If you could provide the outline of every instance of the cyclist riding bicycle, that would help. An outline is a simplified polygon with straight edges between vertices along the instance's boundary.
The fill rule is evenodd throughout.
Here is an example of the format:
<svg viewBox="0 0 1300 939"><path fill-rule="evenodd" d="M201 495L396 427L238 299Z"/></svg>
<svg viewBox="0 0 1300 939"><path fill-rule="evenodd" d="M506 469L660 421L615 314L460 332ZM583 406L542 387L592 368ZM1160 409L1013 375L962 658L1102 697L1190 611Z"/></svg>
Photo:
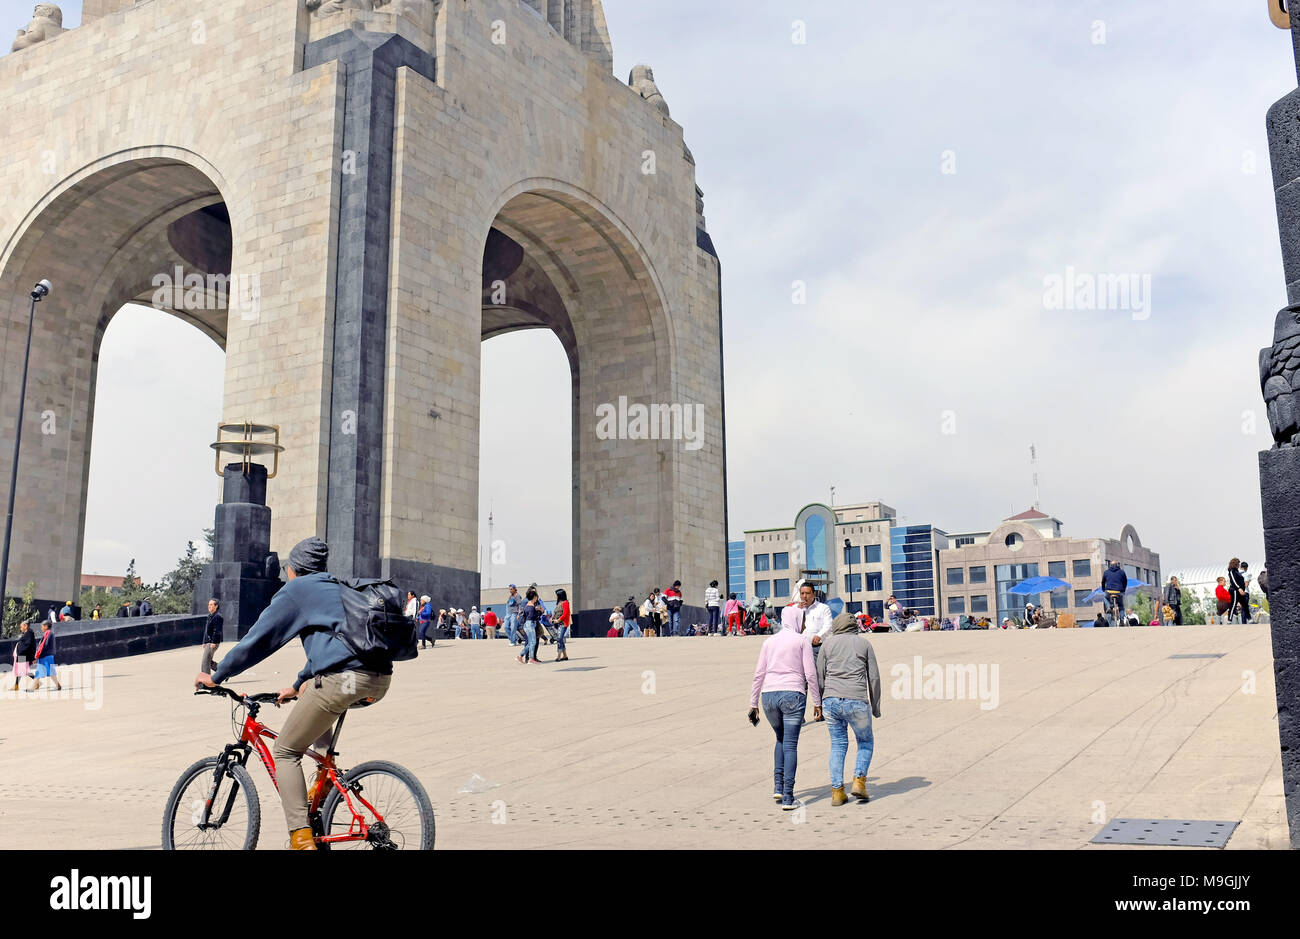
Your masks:
<svg viewBox="0 0 1300 939"><path fill-rule="evenodd" d="M288 583L279 590L247 635L229 652L211 675L199 673L195 684L213 688L268 658L296 637L301 639L308 660L291 687L281 690L278 704L300 698L300 703L288 716L272 751L279 772L279 789L292 850L317 850L308 816L308 793L301 766L304 751L315 743L320 750L328 746L333 723L350 707L361 702L374 703L385 696L392 678L391 662L385 671L367 670L337 634L347 621L338 581L326 572L328 545L319 538L307 538L292 549L287 564Z"/></svg>
<svg viewBox="0 0 1300 939"><path fill-rule="evenodd" d="M1128 578L1117 561L1112 560L1107 570L1103 573L1102 582L1102 589L1106 592L1108 610L1115 609L1116 613L1115 626L1125 625L1125 609L1124 598L1128 583Z"/></svg>

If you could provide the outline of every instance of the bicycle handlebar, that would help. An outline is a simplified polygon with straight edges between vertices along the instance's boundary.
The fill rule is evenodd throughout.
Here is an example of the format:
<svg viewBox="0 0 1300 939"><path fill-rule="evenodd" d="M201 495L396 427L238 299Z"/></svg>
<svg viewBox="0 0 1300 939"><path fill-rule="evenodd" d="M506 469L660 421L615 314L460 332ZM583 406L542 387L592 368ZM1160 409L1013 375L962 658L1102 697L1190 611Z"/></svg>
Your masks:
<svg viewBox="0 0 1300 939"><path fill-rule="evenodd" d="M267 692L245 695L223 686L218 686L211 688L200 688L195 690L194 695L203 695L226 696L237 702L243 703L247 702L256 703L278 703L279 697L279 692Z"/></svg>

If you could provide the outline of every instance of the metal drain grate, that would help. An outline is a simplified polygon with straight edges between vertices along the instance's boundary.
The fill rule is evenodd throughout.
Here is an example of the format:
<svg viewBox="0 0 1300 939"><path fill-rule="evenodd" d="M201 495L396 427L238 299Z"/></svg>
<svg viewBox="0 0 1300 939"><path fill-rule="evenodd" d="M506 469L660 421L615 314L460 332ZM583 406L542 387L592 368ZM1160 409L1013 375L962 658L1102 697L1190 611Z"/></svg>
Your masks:
<svg viewBox="0 0 1300 939"><path fill-rule="evenodd" d="M1111 820L1091 841L1100 844L1205 847L1223 848L1240 822L1234 821L1206 821L1131 819L1117 818Z"/></svg>
<svg viewBox="0 0 1300 939"><path fill-rule="evenodd" d="M1186 653L1184 654L1174 654L1167 657L1170 659L1215 659L1224 657L1225 653Z"/></svg>

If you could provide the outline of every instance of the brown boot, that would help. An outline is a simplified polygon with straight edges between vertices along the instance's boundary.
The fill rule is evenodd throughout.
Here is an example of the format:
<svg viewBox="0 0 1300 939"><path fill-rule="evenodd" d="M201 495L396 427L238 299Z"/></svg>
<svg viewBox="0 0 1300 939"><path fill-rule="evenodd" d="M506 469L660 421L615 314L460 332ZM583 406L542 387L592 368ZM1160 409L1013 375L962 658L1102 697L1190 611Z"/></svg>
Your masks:
<svg viewBox="0 0 1300 939"><path fill-rule="evenodd" d="M832 799L831 803L833 807L842 806L848 802L848 798L843 787L832 788Z"/></svg>
<svg viewBox="0 0 1300 939"><path fill-rule="evenodd" d="M311 827L307 827L294 830L290 832L290 850L317 850Z"/></svg>
<svg viewBox="0 0 1300 939"><path fill-rule="evenodd" d="M869 797L866 791L866 777L855 777L850 794L862 802L869 802Z"/></svg>

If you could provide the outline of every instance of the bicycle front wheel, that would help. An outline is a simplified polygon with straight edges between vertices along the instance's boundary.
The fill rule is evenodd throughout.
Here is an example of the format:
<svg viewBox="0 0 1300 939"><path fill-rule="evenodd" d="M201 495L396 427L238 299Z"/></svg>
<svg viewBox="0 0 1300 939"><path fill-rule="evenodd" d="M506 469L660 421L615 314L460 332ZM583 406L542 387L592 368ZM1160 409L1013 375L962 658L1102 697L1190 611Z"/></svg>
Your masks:
<svg viewBox="0 0 1300 939"><path fill-rule="evenodd" d="M162 827L162 847L166 850L251 850L255 848L260 830L260 803L251 777L243 766L237 763L229 763L220 779L213 779L219 758L209 757L197 762L184 771L174 786L167 800ZM201 828L204 806L211 802L208 824Z"/></svg>
<svg viewBox="0 0 1300 939"><path fill-rule="evenodd" d="M329 792L321 807L322 831L327 836L347 835L355 823L354 810L370 828L370 837L363 840L330 843L330 849L355 848L389 850L433 850L435 837L434 812L426 791L415 776L401 765L385 761L369 761L345 773L341 783L350 793L353 808L349 809L337 786ZM375 810L368 809L361 799Z"/></svg>

